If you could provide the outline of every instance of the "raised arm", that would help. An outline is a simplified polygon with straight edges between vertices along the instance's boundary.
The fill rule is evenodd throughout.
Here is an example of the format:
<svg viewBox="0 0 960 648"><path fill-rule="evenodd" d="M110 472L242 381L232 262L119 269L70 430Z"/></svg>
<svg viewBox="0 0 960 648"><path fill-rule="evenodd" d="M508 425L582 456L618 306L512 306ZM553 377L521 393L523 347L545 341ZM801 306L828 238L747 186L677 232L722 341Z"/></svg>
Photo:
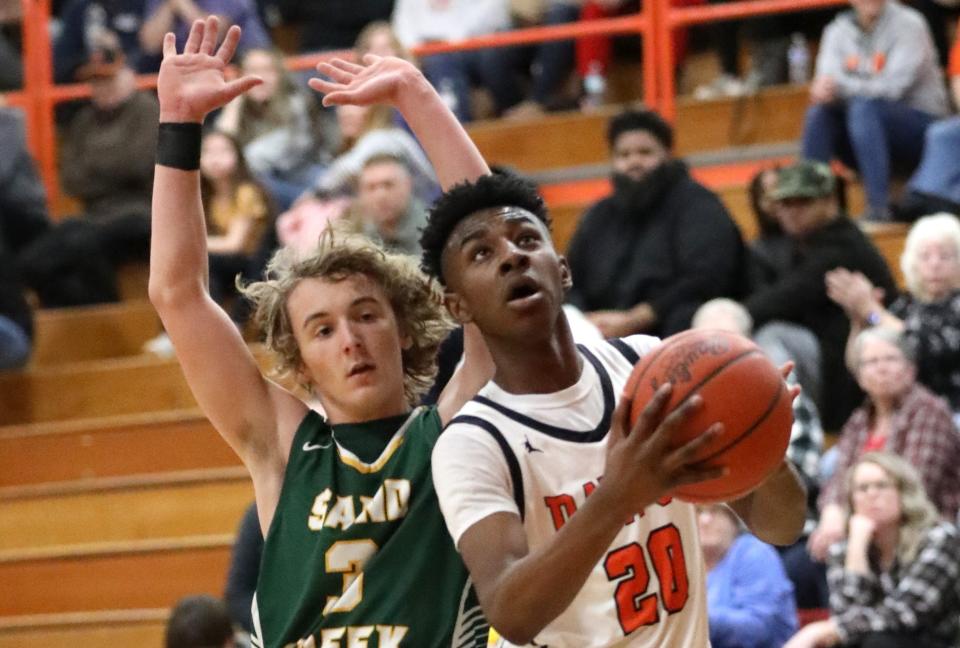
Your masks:
<svg viewBox="0 0 960 648"><path fill-rule="evenodd" d="M490 173L489 167L467 133L420 71L412 64L399 58L383 57L368 54L363 58L364 66L337 59L319 64L316 69L330 79L314 78L309 81L310 87L324 94L324 105L350 104L363 105L386 103L397 108L414 133L433 165L443 189L447 190L459 182L471 180Z"/></svg>
<svg viewBox="0 0 960 648"><path fill-rule="evenodd" d="M277 477L276 465L282 466L286 456L277 432L297 424L307 410L303 404L263 378L255 360L234 324L208 294L206 233L199 188L199 127L207 114L260 81L250 76L227 83L222 75L240 36L239 28L231 28L219 50L214 53L218 19L213 17L194 23L182 55L177 53L173 34L167 34L164 41L164 57L158 80L161 131L153 194L149 293L175 348L189 385L204 413L250 469L256 486L265 476ZM272 514L261 510L261 519Z"/></svg>

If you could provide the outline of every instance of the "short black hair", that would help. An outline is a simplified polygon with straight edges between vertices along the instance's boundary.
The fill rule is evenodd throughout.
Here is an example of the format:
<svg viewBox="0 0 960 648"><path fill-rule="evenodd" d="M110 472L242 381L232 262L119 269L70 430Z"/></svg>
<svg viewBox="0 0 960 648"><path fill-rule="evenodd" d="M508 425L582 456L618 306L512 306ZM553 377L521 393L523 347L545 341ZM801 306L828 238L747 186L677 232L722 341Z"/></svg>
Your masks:
<svg viewBox="0 0 960 648"><path fill-rule="evenodd" d="M473 182L465 181L454 186L438 199L431 210L427 224L422 233L420 241L423 252L421 265L424 271L445 284L442 269L442 254L448 238L456 226L467 217L481 210L507 206L521 208L533 214L550 229L550 220L543 200L532 182L514 173L495 173L482 176Z"/></svg>
<svg viewBox="0 0 960 648"><path fill-rule="evenodd" d="M204 648L214 646L222 646L233 637L233 627L226 606L221 600L209 595L197 595L181 598L172 611L166 627L165 640L165 648Z"/></svg>
<svg viewBox="0 0 960 648"><path fill-rule="evenodd" d="M621 135L626 132L639 130L647 132L657 139L666 150L672 150L673 144L673 129L659 114L651 110L641 110L629 109L610 119L608 127L607 136L609 148L613 148L617 139Z"/></svg>

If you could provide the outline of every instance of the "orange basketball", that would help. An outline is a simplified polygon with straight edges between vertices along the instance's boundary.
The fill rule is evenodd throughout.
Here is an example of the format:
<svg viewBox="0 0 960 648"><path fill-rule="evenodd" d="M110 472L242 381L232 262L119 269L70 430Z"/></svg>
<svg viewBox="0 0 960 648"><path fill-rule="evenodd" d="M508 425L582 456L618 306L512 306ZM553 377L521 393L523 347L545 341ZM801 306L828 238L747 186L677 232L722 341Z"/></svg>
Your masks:
<svg viewBox="0 0 960 648"><path fill-rule="evenodd" d="M673 494L679 498L693 503L708 503L735 499L746 494L763 481L783 460L790 436L792 421L792 401L788 388L779 371L752 341L727 331L697 329L684 332L667 338L638 362L629 378L625 392L634 396L629 420L634 423L658 387L666 382L674 384L668 410L672 410L693 394L700 394L704 405L674 436L672 447L680 447L705 431L714 422L723 422L724 430L714 441L704 448L698 460L713 465L727 466L731 471L724 477L678 488Z"/></svg>

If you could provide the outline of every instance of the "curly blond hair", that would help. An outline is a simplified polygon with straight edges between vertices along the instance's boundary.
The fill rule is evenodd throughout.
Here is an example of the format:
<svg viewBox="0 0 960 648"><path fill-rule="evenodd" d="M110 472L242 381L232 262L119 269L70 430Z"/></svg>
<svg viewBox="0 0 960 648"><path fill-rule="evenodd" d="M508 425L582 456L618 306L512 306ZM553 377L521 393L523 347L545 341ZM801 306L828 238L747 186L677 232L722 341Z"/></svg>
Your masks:
<svg viewBox="0 0 960 648"><path fill-rule="evenodd" d="M305 257L291 249L280 249L270 261L263 281L237 286L242 294L255 305L254 321L265 336L265 344L278 360L274 371L282 378L296 377L303 364L286 304L289 296L302 279L319 278L337 282L354 275L365 275L381 287L394 311L401 333L411 338L413 346L402 351L405 396L412 405L432 386L437 371L436 358L440 344L454 325L444 306L439 285L420 271L417 258L387 252L362 235L330 228L322 235L316 248Z"/></svg>

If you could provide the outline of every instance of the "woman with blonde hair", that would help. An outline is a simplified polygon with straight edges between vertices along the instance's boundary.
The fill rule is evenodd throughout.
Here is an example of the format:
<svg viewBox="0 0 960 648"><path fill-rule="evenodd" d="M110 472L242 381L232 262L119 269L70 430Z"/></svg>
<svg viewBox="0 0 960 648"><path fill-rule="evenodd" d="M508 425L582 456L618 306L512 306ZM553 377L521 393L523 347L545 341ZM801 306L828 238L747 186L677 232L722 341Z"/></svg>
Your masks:
<svg viewBox="0 0 960 648"><path fill-rule="evenodd" d="M845 540L831 547L828 572L831 616L826 620L807 625L788 642L786 648L823 648L834 646L865 648L946 648L955 644L960 628L958 582L960 575L960 536L952 524L942 521L926 494L916 470L907 462L894 454L877 452L865 454L848 472L847 531Z"/></svg>
<svg viewBox="0 0 960 648"><path fill-rule="evenodd" d="M933 391L947 399L955 415L960 411L960 221L952 214L940 213L920 218L910 229L901 258L901 266L908 292L895 300L888 308L884 306L884 296L861 274L839 269L826 273L826 282L829 296L846 311L851 320L851 341L865 328L879 325L901 331L910 345L914 347L919 380Z"/></svg>

